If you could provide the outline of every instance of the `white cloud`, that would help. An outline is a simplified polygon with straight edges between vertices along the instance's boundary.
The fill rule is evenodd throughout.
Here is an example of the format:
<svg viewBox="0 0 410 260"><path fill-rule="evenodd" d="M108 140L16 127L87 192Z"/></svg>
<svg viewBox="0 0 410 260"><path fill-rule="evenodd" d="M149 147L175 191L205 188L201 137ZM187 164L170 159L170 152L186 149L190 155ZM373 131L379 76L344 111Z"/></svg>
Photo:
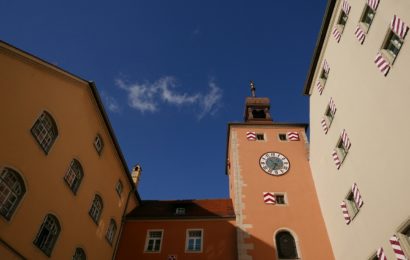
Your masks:
<svg viewBox="0 0 410 260"><path fill-rule="evenodd" d="M125 83L122 79L118 79L115 81L117 86L128 92L128 104L133 108L138 110L143 113L146 112L154 112L158 111L161 104L164 103L177 106L199 106L200 111L199 115L199 119L201 119L208 114L214 114L220 106L219 102L222 98L222 91L212 79L209 83L209 92L205 94L197 93L193 94L185 93L180 93L176 91L176 81L174 77L166 76L159 79L152 83L147 82L142 84L137 82L133 83Z"/></svg>
<svg viewBox="0 0 410 260"><path fill-rule="evenodd" d="M113 97L107 94L107 93L103 91L102 90L101 95L105 104L109 111L117 113L120 112L121 109L116 99Z"/></svg>

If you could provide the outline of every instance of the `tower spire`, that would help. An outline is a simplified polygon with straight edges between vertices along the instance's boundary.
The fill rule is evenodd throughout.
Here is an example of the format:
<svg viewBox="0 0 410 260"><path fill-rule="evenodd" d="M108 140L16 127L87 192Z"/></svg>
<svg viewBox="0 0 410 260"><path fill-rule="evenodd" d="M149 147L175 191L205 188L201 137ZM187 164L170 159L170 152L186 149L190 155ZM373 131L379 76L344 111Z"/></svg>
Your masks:
<svg viewBox="0 0 410 260"><path fill-rule="evenodd" d="M255 90L256 92L255 84L254 86L254 82L252 79L250 82L251 93L252 97L256 97Z"/></svg>

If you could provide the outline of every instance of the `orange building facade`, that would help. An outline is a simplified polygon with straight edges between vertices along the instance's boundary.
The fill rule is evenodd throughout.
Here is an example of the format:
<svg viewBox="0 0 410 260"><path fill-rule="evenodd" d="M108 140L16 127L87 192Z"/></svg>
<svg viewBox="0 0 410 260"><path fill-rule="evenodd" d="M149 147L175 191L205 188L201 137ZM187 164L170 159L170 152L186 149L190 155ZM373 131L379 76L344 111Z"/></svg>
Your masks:
<svg viewBox="0 0 410 260"><path fill-rule="evenodd" d="M135 185L132 180L93 83L84 80L42 60L0 41L0 118L2 123L0 138L0 259L112 259L122 225L122 216L139 204L139 198L135 191Z"/></svg>

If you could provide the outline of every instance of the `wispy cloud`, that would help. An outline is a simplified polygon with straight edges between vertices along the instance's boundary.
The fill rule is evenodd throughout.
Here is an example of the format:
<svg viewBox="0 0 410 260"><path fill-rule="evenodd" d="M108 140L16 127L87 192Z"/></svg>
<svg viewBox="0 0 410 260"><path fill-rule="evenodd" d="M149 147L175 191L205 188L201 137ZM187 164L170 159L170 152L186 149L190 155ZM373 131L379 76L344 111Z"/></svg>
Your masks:
<svg viewBox="0 0 410 260"><path fill-rule="evenodd" d="M143 113L148 112L155 112L160 110L161 104L165 104L179 106L197 106L200 111L198 118L201 119L208 114L214 114L219 107L218 101L222 99L222 91L216 84L214 80L209 81L209 92L205 94L199 93L193 93L193 94L182 92L183 93L177 91L176 79L170 76L166 76L159 79L152 83L149 82L141 83L136 82L132 83L127 82L122 79L118 79L115 81L116 85L128 93L128 102L129 106Z"/></svg>
<svg viewBox="0 0 410 260"><path fill-rule="evenodd" d="M113 112L118 113L122 110L121 109L116 99L104 91L103 92L102 90L101 95L105 104L109 111Z"/></svg>

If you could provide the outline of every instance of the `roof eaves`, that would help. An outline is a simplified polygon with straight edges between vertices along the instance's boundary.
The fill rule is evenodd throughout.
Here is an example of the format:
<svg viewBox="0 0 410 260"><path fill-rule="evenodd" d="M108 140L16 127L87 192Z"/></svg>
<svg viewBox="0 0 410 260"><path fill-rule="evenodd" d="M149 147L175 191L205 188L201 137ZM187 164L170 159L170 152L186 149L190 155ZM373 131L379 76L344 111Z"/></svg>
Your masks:
<svg viewBox="0 0 410 260"><path fill-rule="evenodd" d="M328 0L328 1L325 12L324 18L323 18L321 27L312 58L308 72L303 91L304 96L305 95L310 95L310 88L313 78L316 66L317 66L322 49L326 36L335 5L335 4L337 0Z"/></svg>

